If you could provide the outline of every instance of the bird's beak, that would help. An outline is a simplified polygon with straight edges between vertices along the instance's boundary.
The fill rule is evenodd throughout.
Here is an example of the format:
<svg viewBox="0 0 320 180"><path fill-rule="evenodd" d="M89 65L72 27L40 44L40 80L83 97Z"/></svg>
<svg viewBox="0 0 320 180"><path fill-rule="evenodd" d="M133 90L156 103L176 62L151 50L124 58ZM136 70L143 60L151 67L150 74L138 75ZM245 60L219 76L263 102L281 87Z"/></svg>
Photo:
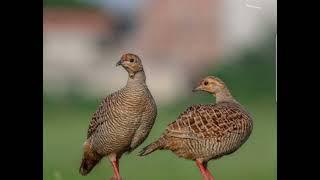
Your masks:
<svg viewBox="0 0 320 180"><path fill-rule="evenodd" d="M116 64L116 66L122 65L122 60L119 60Z"/></svg>
<svg viewBox="0 0 320 180"><path fill-rule="evenodd" d="M200 89L199 85L198 87L196 87L191 91L194 92L201 90Z"/></svg>

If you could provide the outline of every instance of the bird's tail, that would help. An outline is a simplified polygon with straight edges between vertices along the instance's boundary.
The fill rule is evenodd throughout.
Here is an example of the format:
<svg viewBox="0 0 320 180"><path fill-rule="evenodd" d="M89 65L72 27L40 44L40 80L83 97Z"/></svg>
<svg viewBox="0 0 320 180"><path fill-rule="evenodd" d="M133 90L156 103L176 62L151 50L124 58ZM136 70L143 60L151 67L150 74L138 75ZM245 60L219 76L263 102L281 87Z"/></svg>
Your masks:
<svg viewBox="0 0 320 180"><path fill-rule="evenodd" d="M139 152L139 156L145 156L157 150L165 148L164 147L164 139L163 137L158 140L152 143L145 147Z"/></svg>
<svg viewBox="0 0 320 180"><path fill-rule="evenodd" d="M85 176L86 175L94 168L97 163L101 160L103 156L100 155L92 149L90 144L87 142L85 142L84 147L84 151L82 160L79 171L81 175Z"/></svg>

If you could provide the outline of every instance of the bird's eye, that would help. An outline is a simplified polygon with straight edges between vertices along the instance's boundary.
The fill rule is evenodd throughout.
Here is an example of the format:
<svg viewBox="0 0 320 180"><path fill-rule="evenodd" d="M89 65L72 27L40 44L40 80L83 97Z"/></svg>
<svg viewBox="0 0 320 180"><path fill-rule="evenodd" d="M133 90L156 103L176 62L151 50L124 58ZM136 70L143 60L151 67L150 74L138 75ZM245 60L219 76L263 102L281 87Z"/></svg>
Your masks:
<svg viewBox="0 0 320 180"><path fill-rule="evenodd" d="M134 59L130 59L131 64L133 61L134 63Z"/></svg>
<svg viewBox="0 0 320 180"><path fill-rule="evenodd" d="M204 84L205 86L208 85L208 81L205 81Z"/></svg>

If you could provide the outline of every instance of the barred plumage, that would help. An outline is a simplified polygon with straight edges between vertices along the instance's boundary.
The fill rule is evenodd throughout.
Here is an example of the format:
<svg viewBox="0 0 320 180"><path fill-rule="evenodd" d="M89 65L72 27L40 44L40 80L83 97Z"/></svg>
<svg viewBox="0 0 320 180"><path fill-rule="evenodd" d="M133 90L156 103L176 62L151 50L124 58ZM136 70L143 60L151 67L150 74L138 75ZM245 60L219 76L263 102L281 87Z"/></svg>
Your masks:
<svg viewBox="0 0 320 180"><path fill-rule="evenodd" d="M158 149L165 149L170 150L180 157L198 161L200 164L200 169L204 171L203 174L206 179L213 179L201 164L205 166L208 161L212 159L216 159L228 154L230 154L237 150L247 140L251 133L253 127L252 120L248 112L233 98L225 84L220 79L210 76L200 82L196 90L202 90L214 94L216 97L216 103L203 105L202 104L190 106L182 113L178 117L174 122L170 123L160 138L155 142L145 148L141 151L140 155L146 155Z"/></svg>
<svg viewBox="0 0 320 180"><path fill-rule="evenodd" d="M179 142L169 142L175 144L180 143L181 138L187 142L181 141L183 145L179 145L184 153L177 153L178 156L194 160L199 158L207 160L213 159L232 152L236 150L248 136L252 126L251 119L243 108L239 104L232 102L221 102L217 104L201 105L195 105L190 107L183 113L179 116L177 120L169 125L165 133L165 137L169 138L169 141L179 141ZM164 148L170 149L171 145L166 145Z"/></svg>
<svg viewBox="0 0 320 180"><path fill-rule="evenodd" d="M123 153L132 151L142 143L147 137L153 125L157 115L157 109L156 104L145 82L145 74L142 67L141 61L136 55L130 54L125 54L121 60L121 65L128 71L129 75L128 81L125 87L116 92L112 93L103 100L97 110L93 115L88 129L87 138L85 145L90 147L91 152L98 154L101 158L104 156L108 156L111 161L115 161L117 167L117 160L121 157ZM85 170L81 165L80 172L81 174L86 175L93 168ZM119 180L120 176L115 171L115 178ZM84 157L87 156L85 150Z"/></svg>

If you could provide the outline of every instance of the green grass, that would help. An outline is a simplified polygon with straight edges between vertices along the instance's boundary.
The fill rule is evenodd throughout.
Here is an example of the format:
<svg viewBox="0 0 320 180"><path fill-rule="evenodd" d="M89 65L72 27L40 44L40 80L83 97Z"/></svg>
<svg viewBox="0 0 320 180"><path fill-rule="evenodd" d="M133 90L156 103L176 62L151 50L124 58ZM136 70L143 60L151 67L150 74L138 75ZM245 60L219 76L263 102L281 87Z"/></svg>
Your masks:
<svg viewBox="0 0 320 180"><path fill-rule="evenodd" d="M79 0L44 0L43 3L44 7L89 7L91 6L87 3L83 1Z"/></svg>
<svg viewBox="0 0 320 180"><path fill-rule="evenodd" d="M106 179L112 175L112 168L107 160L101 161L89 175L85 177L79 175L78 170L82 153L82 143L84 142L89 120L91 115L99 101L87 101L87 103L71 102L59 103L51 103L45 100L44 113L44 179L49 180L56 180L60 179L71 180L75 179L79 180L84 179L88 180L92 179ZM209 167L216 179L230 180L235 178L240 179L276 179L276 106L272 98L261 98L251 102L245 102L246 106L254 117L254 129L252 134L247 143L242 146L238 151L231 155L226 156L219 160L210 162ZM163 131L168 123L176 118L179 112L183 110L192 102L199 102L196 96L188 101L178 103L179 106L175 105L159 108L159 114L153 129L145 142L129 155L124 155L120 162L122 176L126 179L152 179L156 180L171 179L201 179L200 174L194 162L178 158L169 151L159 151L145 157L140 157L136 155L140 149L157 138ZM87 104L87 107L82 105Z"/></svg>

